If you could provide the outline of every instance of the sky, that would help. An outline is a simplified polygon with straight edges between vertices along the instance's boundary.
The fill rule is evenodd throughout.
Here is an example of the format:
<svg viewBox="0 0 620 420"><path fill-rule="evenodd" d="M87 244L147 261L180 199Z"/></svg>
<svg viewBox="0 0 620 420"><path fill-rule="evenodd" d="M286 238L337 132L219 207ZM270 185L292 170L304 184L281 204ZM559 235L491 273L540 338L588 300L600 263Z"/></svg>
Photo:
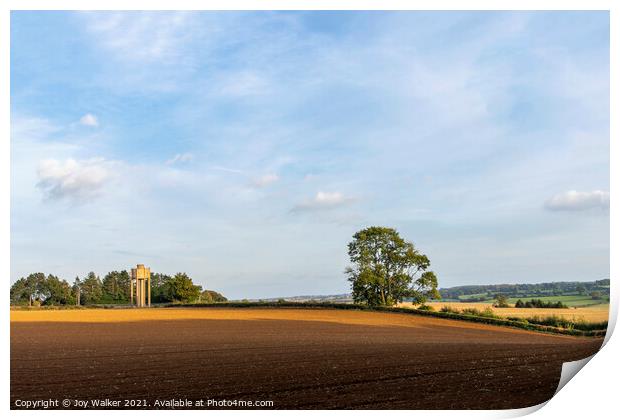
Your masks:
<svg viewBox="0 0 620 420"><path fill-rule="evenodd" d="M429 257L441 287L471 284L589 281L609 277L609 13L603 12L108 12L12 11L11 16L11 283L31 272L52 273L70 281L93 270L100 275L142 263L162 273L187 272L196 283L235 299L347 292L347 244L356 231L372 225L391 226Z"/></svg>

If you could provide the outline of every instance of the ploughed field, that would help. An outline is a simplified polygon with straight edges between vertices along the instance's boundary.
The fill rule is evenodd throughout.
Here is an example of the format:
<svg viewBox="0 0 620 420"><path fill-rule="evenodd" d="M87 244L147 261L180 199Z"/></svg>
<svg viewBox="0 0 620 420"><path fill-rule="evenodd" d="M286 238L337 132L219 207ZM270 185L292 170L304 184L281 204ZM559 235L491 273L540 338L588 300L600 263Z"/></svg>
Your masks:
<svg viewBox="0 0 620 420"><path fill-rule="evenodd" d="M109 309L40 311L11 311L11 405L17 409L16 400L69 399L147 400L148 408L155 408L155 400L185 399L202 400L272 401L275 409L293 408L486 409L527 407L546 401L554 395L560 376L562 363L587 357L597 351L602 343L601 339L560 336L467 322L395 313L326 309L154 308L150 309Z"/></svg>

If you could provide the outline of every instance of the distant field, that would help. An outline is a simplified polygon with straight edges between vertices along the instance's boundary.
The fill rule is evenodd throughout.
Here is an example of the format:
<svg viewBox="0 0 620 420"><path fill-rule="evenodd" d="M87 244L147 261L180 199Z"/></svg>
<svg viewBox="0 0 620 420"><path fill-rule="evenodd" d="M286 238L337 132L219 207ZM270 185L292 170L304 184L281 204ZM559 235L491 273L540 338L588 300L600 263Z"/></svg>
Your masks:
<svg viewBox="0 0 620 420"><path fill-rule="evenodd" d="M543 301L548 301L555 302L560 301L568 306L575 307L594 305L599 305L607 301L593 300L590 296L576 295L555 295L553 296L548 296L536 297L536 296L516 298L509 298L508 302L512 304L516 303L519 299L525 302L534 299L539 299ZM459 299L472 299L486 296L486 294L478 294L476 295L465 295L459 296ZM480 303L493 303L494 299L490 298Z"/></svg>
<svg viewBox="0 0 620 420"><path fill-rule="evenodd" d="M489 295L486 293L479 293L481 294L477 294L461 295L460 294L459 299L471 299L485 297Z"/></svg>
<svg viewBox="0 0 620 420"><path fill-rule="evenodd" d="M591 306L565 309L561 308L494 308L491 303L485 302L431 302L427 304L436 310L440 310L443 306L449 306L456 309L475 308L481 310L487 308L491 308L495 314L504 317L515 317L526 318L536 316L544 317L553 315L562 316L567 319L571 320L591 322L600 322L608 320L609 314L609 305L608 303ZM411 303L403 303L399 306L406 307L411 307Z"/></svg>

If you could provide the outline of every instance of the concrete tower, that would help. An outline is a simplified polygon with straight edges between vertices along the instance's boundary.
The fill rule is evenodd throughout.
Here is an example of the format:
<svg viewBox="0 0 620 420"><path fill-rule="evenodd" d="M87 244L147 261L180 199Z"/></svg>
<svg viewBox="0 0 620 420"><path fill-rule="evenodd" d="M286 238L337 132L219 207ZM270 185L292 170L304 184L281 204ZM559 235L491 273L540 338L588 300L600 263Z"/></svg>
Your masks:
<svg viewBox="0 0 620 420"><path fill-rule="evenodd" d="M151 306L151 283L150 268L146 267L142 264L138 264L136 268L131 268L131 277L130 286L131 304L134 305L134 283L135 287L136 306L140 307Z"/></svg>

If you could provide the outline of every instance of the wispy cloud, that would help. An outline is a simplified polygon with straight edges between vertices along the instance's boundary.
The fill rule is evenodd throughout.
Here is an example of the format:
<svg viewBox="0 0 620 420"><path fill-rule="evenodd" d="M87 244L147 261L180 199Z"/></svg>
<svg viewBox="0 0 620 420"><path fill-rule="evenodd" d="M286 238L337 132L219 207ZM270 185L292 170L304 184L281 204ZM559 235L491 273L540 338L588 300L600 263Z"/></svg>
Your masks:
<svg viewBox="0 0 620 420"><path fill-rule="evenodd" d="M221 166L212 166L211 169L213 170L231 173L238 174L242 174L245 172L244 171L234 168L225 167Z"/></svg>
<svg viewBox="0 0 620 420"><path fill-rule="evenodd" d="M312 198L304 201L296 205L292 210L294 212L327 210L346 205L353 201L353 197L348 197L339 192L328 192L320 191Z"/></svg>
<svg viewBox="0 0 620 420"><path fill-rule="evenodd" d="M90 113L86 114L80 118L80 124L84 125L85 126L97 127L99 125L98 118L94 115Z"/></svg>
<svg viewBox="0 0 620 420"><path fill-rule="evenodd" d="M180 153L182 154L177 154L172 158L166 161L167 166L168 165L172 165L178 163L186 163L192 161L194 158L193 154L189 153Z"/></svg>
<svg viewBox="0 0 620 420"><path fill-rule="evenodd" d="M87 12L82 14L88 23L87 26L92 35L96 37L101 46L108 50L118 58L124 61L131 61L137 63L146 61L171 60L180 55L182 45L192 33L190 26L191 13L183 12L111 12L95 13Z"/></svg>
<svg viewBox="0 0 620 420"><path fill-rule="evenodd" d="M545 202L545 208L552 211L581 211L595 208L604 209L609 209L610 195L608 191L596 190L588 192L580 192L573 190L565 192L554 196Z"/></svg>
<svg viewBox="0 0 620 420"><path fill-rule="evenodd" d="M61 127L52 123L50 120L38 117L12 115L11 122L11 140L13 141L20 142L26 140L32 140L39 141L43 139L48 140L53 135L61 131Z"/></svg>
<svg viewBox="0 0 620 420"><path fill-rule="evenodd" d="M253 179L252 184L254 187L261 188L265 187L278 181L280 177L276 174L266 174L264 175Z"/></svg>
<svg viewBox="0 0 620 420"><path fill-rule="evenodd" d="M61 161L53 159L47 159L40 162L38 166L37 175L39 181L37 186L44 194L46 198L59 200L64 199L68 199L74 201L82 201L94 198L98 195L106 182L111 178L111 174L107 166L107 162L102 159L95 159L79 161L72 159Z"/></svg>

